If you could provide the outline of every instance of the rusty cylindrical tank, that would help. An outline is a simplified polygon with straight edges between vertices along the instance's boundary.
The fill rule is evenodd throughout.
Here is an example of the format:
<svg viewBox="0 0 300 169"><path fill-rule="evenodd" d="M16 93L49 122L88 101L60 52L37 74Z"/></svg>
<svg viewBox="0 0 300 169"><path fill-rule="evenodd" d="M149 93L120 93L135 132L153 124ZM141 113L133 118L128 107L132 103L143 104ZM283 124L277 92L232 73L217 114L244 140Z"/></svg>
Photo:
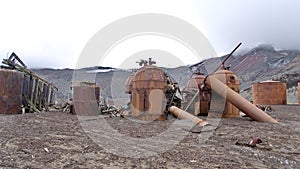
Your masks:
<svg viewBox="0 0 300 169"><path fill-rule="evenodd" d="M20 72L13 70L0 69L0 114L16 114L21 112L22 98L22 94L23 80L24 74Z"/></svg>
<svg viewBox="0 0 300 169"><path fill-rule="evenodd" d="M169 109L170 112L179 119L186 119L192 121L193 123L197 125L204 126L208 124L207 122L187 112L182 110L175 106L171 106Z"/></svg>
<svg viewBox="0 0 300 169"><path fill-rule="evenodd" d="M284 83L277 81L264 81L262 82L258 82L253 84L252 87L252 94L253 104L270 105L286 105L287 103L286 87L286 83Z"/></svg>
<svg viewBox="0 0 300 169"><path fill-rule="evenodd" d="M239 93L239 89L240 85L238 78L233 72L229 70L222 69L220 70L219 70L214 73L214 77L218 79L220 81L225 84L230 88L237 93ZM226 101L222 117L239 117L239 109L232 104L230 102Z"/></svg>
<svg viewBox="0 0 300 169"><path fill-rule="evenodd" d="M201 87L204 81L205 77L201 72L194 74L188 82L183 92L186 94L185 98L185 102L183 103L184 107L182 108L186 109L189 112L194 112L194 115L208 115L208 114L210 107L211 98L211 94L210 90L202 88ZM198 91L198 95L190 105L190 102L193 98ZM189 105L188 109L185 108Z"/></svg>
<svg viewBox="0 0 300 169"><path fill-rule="evenodd" d="M95 84L82 84L78 86L73 86L73 108L72 113L78 115L98 115L99 113L99 108L98 110L99 105L100 89L100 87Z"/></svg>
<svg viewBox="0 0 300 169"><path fill-rule="evenodd" d="M166 101L164 93L164 90L167 84L167 78L163 70L155 66L149 65L143 67L135 73L131 81L132 88L131 93L131 112L134 117L138 119L147 121L158 120L165 120L166 116L164 112L165 108Z"/></svg>
<svg viewBox="0 0 300 169"><path fill-rule="evenodd" d="M213 75L214 76L208 76L206 81L206 85L218 94L234 105L254 120L261 122L267 122L276 123L277 121L263 111L259 109L253 104L252 104L244 98L223 83L219 80Z"/></svg>

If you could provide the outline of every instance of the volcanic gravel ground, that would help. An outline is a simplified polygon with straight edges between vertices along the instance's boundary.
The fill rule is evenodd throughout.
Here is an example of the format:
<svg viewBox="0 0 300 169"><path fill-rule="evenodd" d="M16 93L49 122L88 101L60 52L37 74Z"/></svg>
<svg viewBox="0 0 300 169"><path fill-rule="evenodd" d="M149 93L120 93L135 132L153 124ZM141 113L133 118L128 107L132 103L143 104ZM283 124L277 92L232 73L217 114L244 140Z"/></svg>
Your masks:
<svg viewBox="0 0 300 169"><path fill-rule="evenodd" d="M195 126L192 129L189 122L176 120L172 117L167 121L163 122L155 121L147 123L119 117L112 118L106 117L78 117L73 115L57 112L49 112L19 115L0 115L0 168L300 168L300 106L271 106L275 111L267 113L280 122L276 124L254 122L247 117L240 118L222 119L208 117L207 119L212 125L203 127ZM254 146L247 143L253 138L258 138L263 142Z"/></svg>

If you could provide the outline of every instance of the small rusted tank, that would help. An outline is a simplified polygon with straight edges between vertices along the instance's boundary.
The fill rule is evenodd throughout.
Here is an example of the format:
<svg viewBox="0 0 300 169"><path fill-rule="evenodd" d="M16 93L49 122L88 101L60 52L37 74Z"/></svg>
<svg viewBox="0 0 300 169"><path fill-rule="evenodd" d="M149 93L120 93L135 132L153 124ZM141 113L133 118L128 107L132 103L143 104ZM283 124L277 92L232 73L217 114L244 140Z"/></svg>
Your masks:
<svg viewBox="0 0 300 169"><path fill-rule="evenodd" d="M281 82L277 81L264 81L262 82L258 82L253 84L252 87L252 94L253 104L270 105L286 105L287 103L286 87L286 83Z"/></svg>
<svg viewBox="0 0 300 169"><path fill-rule="evenodd" d="M73 108L72 112L73 114L82 115L98 115L99 113L99 103L100 91L100 87L98 86L94 83L81 83L81 84L77 86L73 86L72 91L73 89Z"/></svg>
<svg viewBox="0 0 300 169"><path fill-rule="evenodd" d="M159 120L161 121L166 119L166 114L164 113L166 101L165 97L164 90L167 85L167 77L164 72L164 71L157 67L152 65L146 65L136 72L130 81L132 82L126 86L132 86L131 90L129 89L131 92L131 107L130 105L132 115L137 119L142 120L148 121Z"/></svg>
<svg viewBox="0 0 300 169"><path fill-rule="evenodd" d="M185 110L187 106L189 106L187 110L187 112L194 112L194 115L208 115L209 110L210 108L211 96L211 92L209 89L203 88L204 86L203 84L205 77L203 73L197 72L199 73L195 73L188 82L185 88L184 89L183 93L185 93L185 100L183 104L184 105L183 107ZM196 97L191 104L190 101L194 98L192 97ZM199 92L197 96L195 96L195 95L199 89Z"/></svg>
<svg viewBox="0 0 300 169"><path fill-rule="evenodd" d="M21 113L22 99L22 90L23 80L24 74L20 72L13 70L0 69L0 114L14 114Z"/></svg>
<svg viewBox="0 0 300 169"><path fill-rule="evenodd" d="M238 78L233 72L227 69L220 69L214 73L214 77L221 81L221 82L225 84L230 88L236 92L239 93L239 89L240 85ZM224 102L220 104L225 104L224 110L223 113L222 117L239 117L239 109L229 102L227 101ZM220 105L220 107L223 107L224 105Z"/></svg>

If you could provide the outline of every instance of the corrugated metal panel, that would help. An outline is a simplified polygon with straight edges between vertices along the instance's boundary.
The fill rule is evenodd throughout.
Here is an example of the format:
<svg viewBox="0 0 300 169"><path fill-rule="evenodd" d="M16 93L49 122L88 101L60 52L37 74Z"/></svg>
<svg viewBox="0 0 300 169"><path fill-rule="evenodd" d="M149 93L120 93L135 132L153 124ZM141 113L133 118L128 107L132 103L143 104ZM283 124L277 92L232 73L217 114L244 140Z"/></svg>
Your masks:
<svg viewBox="0 0 300 169"><path fill-rule="evenodd" d="M9 70L1 70L0 68L0 114L16 114L21 112L22 98L22 93L23 77L23 73L17 72L19 71Z"/></svg>
<svg viewBox="0 0 300 169"><path fill-rule="evenodd" d="M252 94L253 102L254 104L271 105L285 105L287 104L286 87L286 83L284 83L277 81L266 81L262 82L254 83L252 86Z"/></svg>

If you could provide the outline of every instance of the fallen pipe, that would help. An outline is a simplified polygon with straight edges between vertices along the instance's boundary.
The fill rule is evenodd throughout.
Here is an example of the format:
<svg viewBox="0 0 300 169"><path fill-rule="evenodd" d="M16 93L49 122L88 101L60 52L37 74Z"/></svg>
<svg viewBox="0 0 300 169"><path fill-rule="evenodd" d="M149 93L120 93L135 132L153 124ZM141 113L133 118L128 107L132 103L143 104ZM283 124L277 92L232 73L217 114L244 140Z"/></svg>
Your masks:
<svg viewBox="0 0 300 169"><path fill-rule="evenodd" d="M277 121L263 111L258 108L247 100L234 91L226 85L217 79L212 75L206 77L205 83L206 85L218 94L224 98L232 104L238 108L254 120L260 122L266 122L277 123Z"/></svg>
<svg viewBox="0 0 300 169"><path fill-rule="evenodd" d="M192 121L193 123L197 125L204 126L208 124L207 122L187 112L175 106L171 106L169 109L169 111L179 119L186 119Z"/></svg>

